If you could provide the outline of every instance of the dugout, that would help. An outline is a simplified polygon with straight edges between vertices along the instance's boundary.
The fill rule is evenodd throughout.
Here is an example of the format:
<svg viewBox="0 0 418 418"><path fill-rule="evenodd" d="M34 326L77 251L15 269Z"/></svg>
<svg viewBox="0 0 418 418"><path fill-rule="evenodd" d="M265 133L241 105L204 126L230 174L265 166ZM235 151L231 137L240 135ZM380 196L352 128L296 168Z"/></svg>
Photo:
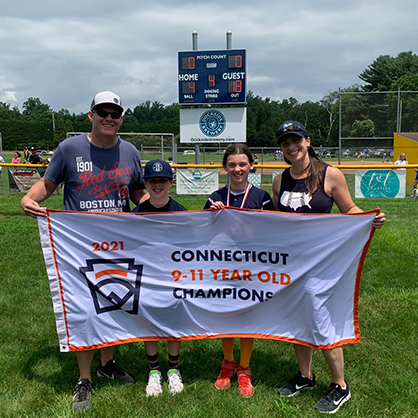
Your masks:
<svg viewBox="0 0 418 418"><path fill-rule="evenodd" d="M401 153L405 153L407 160L409 164L418 164L418 132L402 132L398 133L394 133L394 141L393 146L394 150L393 161L395 162L398 158ZM412 185L414 181L416 173L415 170L410 170L407 170L406 184Z"/></svg>

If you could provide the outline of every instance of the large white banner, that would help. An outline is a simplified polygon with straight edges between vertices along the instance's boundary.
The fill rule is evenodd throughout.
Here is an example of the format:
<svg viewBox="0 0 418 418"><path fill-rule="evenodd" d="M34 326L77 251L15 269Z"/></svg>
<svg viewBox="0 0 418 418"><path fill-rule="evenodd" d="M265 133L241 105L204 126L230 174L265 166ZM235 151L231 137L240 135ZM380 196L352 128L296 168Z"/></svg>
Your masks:
<svg viewBox="0 0 418 418"><path fill-rule="evenodd" d="M360 342L358 318L358 297L362 265L374 230L371 225L377 211L353 215L300 215L229 208L222 210L147 214L71 212L48 210L48 218L38 218L42 246L49 278L61 351L83 350L142 340L195 339L226 337L250 337L283 340L320 348Z"/></svg>

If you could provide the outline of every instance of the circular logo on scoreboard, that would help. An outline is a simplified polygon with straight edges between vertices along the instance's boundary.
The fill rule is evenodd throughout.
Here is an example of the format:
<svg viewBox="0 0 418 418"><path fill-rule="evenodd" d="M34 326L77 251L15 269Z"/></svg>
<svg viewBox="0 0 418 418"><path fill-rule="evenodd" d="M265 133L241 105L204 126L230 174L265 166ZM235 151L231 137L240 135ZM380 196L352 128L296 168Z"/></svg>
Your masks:
<svg viewBox="0 0 418 418"><path fill-rule="evenodd" d="M199 121L199 125L201 132L205 135L210 137L214 137L218 136L225 130L226 124L226 119L220 111L216 110L208 110L202 114Z"/></svg>

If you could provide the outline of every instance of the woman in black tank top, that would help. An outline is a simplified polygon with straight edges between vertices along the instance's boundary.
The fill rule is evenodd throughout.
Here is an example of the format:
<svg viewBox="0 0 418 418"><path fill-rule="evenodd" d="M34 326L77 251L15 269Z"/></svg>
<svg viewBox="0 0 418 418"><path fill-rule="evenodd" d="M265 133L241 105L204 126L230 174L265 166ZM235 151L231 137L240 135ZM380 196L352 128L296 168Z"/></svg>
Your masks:
<svg viewBox="0 0 418 418"><path fill-rule="evenodd" d="M297 213L330 213L334 201L342 213L354 213L363 211L354 204L351 197L343 174L336 168L323 163L316 155L305 127L299 121L286 121L276 132L276 137L283 153L285 161L291 166L275 177L273 183L273 201L275 210ZM331 384L326 394L314 407L320 411L331 413L336 412L342 404L350 398L350 393L344 377L344 360L342 346L331 349L323 349L322 351L331 371ZM299 367L299 373L278 390L279 394L286 397L295 395L302 389L312 389L316 384L312 368L312 348L304 345L293 344ZM384 213L380 213L376 218L373 224L376 228L381 228L386 220Z"/></svg>

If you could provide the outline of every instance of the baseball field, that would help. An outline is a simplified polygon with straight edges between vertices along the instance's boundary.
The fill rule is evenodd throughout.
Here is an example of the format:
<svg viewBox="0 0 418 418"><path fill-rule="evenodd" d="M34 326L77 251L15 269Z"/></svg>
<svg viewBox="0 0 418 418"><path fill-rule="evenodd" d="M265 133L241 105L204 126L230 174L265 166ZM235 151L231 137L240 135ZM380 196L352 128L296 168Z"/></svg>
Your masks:
<svg viewBox="0 0 418 418"><path fill-rule="evenodd" d="M418 202L412 201L410 187L406 199L356 199L356 204L365 210L379 207L386 213L387 221L383 228L375 233L364 266L360 292L359 313L362 344L345 346L346 377L353 396L338 412L339 417L416 417L418 408L418 311L417 260ZM75 356L59 352L48 282L39 240L36 220L25 216L20 207L21 194L8 192L7 179L4 172L0 192L0 289L0 417L62 417L73 416L70 405L73 387L78 377L78 370ZM183 393L171 397L165 384L163 394L157 398L147 398L144 393L148 375L148 365L143 343L126 344L116 349L116 359L137 381L132 387L122 387L93 375L93 406L85 416L102 417L309 417L317 415L313 408L329 385L330 373L320 351L315 350L313 360L317 383L317 388L292 398L280 398L275 391L298 371L291 344L267 340L256 340L251 365L255 392L251 398L244 399L239 395L235 379L229 390L219 391L213 386L223 357L219 340L202 340L183 343L180 358L180 367L185 386ZM173 193L172 197L189 209L201 209L208 196L178 196ZM63 196L53 195L45 204L50 208L61 209ZM165 374L167 353L166 343L160 343L160 364ZM99 357L97 352L92 367L97 368Z"/></svg>

